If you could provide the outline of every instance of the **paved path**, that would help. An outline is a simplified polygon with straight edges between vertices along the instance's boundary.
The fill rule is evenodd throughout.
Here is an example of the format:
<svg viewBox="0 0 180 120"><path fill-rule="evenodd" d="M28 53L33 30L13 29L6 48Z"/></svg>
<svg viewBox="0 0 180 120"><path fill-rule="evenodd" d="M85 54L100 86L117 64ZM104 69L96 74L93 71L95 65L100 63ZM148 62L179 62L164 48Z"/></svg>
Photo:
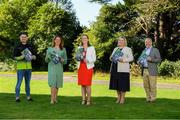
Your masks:
<svg viewBox="0 0 180 120"><path fill-rule="evenodd" d="M171 89L180 90L180 84L176 84L164 83L157 83L157 87L163 89ZM47 80L47 78L48 78L46 74L33 74L32 76L32 80ZM77 76L67 75L64 76L64 81L67 82L75 82L76 84L77 80ZM107 80L93 80L93 84L100 84L109 85L109 81ZM134 86L143 87L143 86L142 82L131 82L131 86ZM16 77L16 74L0 74L0 76L5 77Z"/></svg>

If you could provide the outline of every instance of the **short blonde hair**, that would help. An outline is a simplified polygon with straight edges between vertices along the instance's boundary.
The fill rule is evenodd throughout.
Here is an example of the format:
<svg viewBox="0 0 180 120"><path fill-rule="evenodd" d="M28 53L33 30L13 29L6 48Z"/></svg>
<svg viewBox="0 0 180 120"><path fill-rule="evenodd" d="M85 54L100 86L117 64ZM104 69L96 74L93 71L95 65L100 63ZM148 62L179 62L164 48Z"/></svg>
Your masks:
<svg viewBox="0 0 180 120"><path fill-rule="evenodd" d="M119 36L118 41L121 39L125 40L124 41L124 45L127 46L127 39L124 37L120 37Z"/></svg>

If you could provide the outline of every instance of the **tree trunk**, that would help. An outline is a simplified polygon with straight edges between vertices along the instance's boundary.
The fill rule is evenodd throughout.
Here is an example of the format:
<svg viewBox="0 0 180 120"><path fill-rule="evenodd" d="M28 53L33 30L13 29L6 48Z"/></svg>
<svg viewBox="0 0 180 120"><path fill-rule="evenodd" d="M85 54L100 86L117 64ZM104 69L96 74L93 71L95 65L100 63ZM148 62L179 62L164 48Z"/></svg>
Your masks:
<svg viewBox="0 0 180 120"><path fill-rule="evenodd" d="M167 54L169 53L168 51L170 48L172 43L171 40L172 31L174 19L172 19L173 15L172 17L171 13L167 12L163 13L158 14L157 18L156 33L157 31L155 38L157 44L157 48L159 48L162 58L162 59L167 58L171 59L171 54Z"/></svg>

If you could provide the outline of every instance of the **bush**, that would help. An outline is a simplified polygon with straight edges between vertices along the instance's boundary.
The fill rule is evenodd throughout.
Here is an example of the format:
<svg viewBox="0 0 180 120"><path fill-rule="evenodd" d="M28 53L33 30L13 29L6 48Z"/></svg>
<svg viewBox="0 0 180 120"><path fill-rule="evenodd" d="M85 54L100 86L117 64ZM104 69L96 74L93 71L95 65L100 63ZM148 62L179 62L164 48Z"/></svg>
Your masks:
<svg viewBox="0 0 180 120"><path fill-rule="evenodd" d="M133 76L137 76L141 75L141 70L140 66L134 63L132 63L131 66L131 75Z"/></svg>
<svg viewBox="0 0 180 120"><path fill-rule="evenodd" d="M180 75L180 60L175 62L170 61L166 60L164 61L163 61L159 67L159 74L162 76L168 76L179 77Z"/></svg>
<svg viewBox="0 0 180 120"><path fill-rule="evenodd" d="M5 59L4 61L0 62L0 71L4 71L2 72L7 71L15 71L15 61L12 59Z"/></svg>
<svg viewBox="0 0 180 120"><path fill-rule="evenodd" d="M180 60L176 62L175 63L175 67L174 76L176 77L180 77Z"/></svg>

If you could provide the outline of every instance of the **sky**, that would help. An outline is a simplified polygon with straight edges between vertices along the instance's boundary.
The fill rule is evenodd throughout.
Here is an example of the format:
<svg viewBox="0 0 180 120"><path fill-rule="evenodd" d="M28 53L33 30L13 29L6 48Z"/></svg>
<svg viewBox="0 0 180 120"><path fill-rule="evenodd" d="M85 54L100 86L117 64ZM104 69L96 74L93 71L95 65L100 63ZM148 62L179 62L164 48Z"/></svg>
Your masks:
<svg viewBox="0 0 180 120"><path fill-rule="evenodd" d="M87 1L89 0L72 0L72 2L74 6L73 6L76 12L76 16L77 16L80 22L80 24L85 26L89 27L90 23L96 20L96 16L98 16L100 8L101 8L101 5L97 3L91 3ZM117 1L123 1L121 0L112 0L112 2L110 3L115 4L119 2Z"/></svg>

